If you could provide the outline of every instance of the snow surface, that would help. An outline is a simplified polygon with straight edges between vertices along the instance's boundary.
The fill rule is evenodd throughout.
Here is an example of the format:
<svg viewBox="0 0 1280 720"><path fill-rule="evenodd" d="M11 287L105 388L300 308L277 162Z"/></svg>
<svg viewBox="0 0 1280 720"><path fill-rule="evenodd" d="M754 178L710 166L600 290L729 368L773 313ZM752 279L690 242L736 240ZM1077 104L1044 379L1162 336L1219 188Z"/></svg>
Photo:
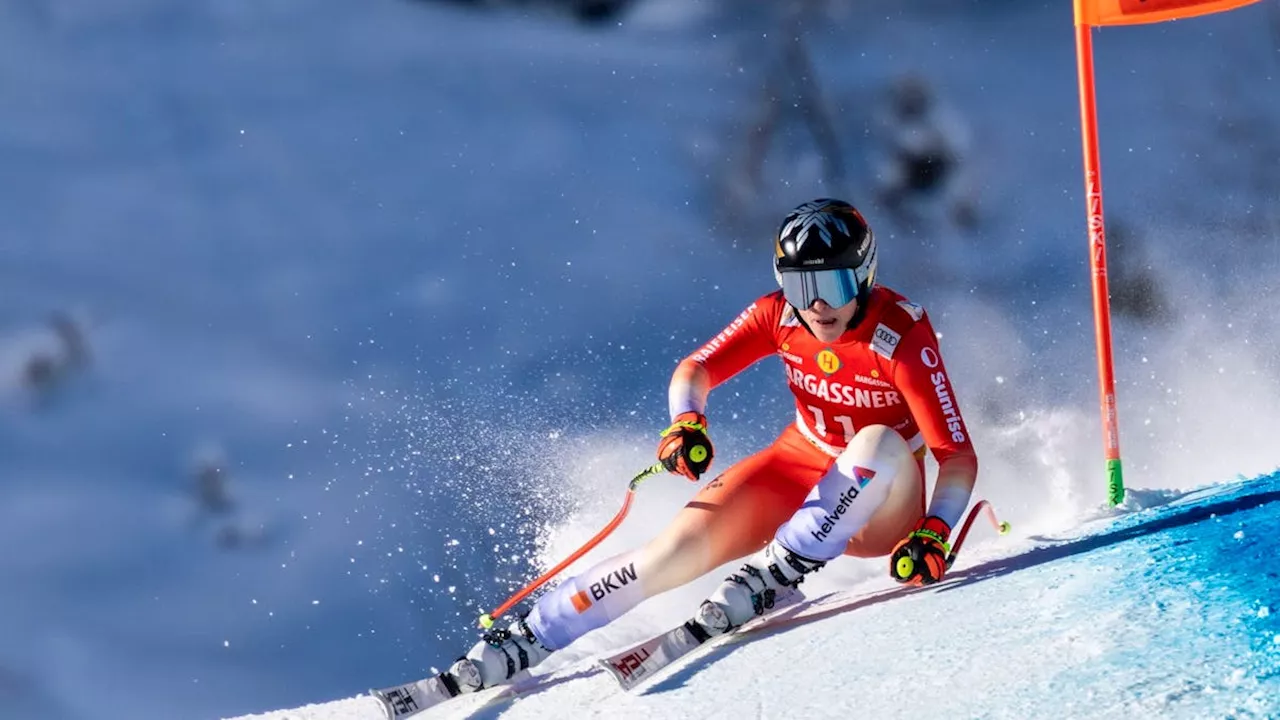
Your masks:
<svg viewBox="0 0 1280 720"><path fill-rule="evenodd" d="M616 510L626 478L651 461L655 429L665 426L666 384L675 362L769 288L767 236L782 211L815 195L841 194L864 206L883 243L881 280L930 308L983 462L980 489L1016 527L1014 541L1075 531L1103 502L1069 2L830 1L807 39L851 169L847 187L828 187L806 128L790 117L766 159L762 187L744 203L733 182L779 25L770 4L644 0L617 25L587 28L539 10L478 12L438 2L307 0L0 2L0 570L0 718L210 718L301 706L424 675L474 641L473 619L593 534ZM1126 481L1153 505L1191 488L1274 472L1280 412L1280 255L1278 63L1273 0L1215 18L1098 33L1099 98L1108 221L1142 239L1137 255L1167 290L1175 317L1162 325L1116 317L1116 357ZM921 68L972 126L982 223L977 233L897 227L866 200L869 106L891 74ZM711 397L718 460L727 464L773 438L791 413L775 364L762 363ZM679 621L719 580L715 573L652 601L559 658L569 664ZM17 381L32 354L60 351L45 318L64 309L83 322L91 364L44 398ZM696 488L672 477L646 485L625 525L586 561L636 545L657 531ZM1237 670L1266 689L1266 677L1207 651L1206 675L1183 675L1204 692L1133 682L1135 702L1206 695ZM879 562L835 562L806 586L814 596L884 582ZM1068 631L1092 639L1095 594L1130 589L1078 571L1079 606L1059 596ZM230 510L212 511L193 501L193 466L210 458L224 467ZM1204 602L1187 606L1207 637L1236 630ZM973 561L1017 550L977 535ZM946 637L981 619L964 610L941 622ZM1022 571L964 587L967 594L1021 581ZM854 612L785 633L833 632ZM972 665L973 672L1040 661L1027 650L1003 664ZM1247 710L1250 689L1219 695ZM1050 577L1065 559L1025 571Z"/></svg>
<svg viewBox="0 0 1280 720"><path fill-rule="evenodd" d="M1280 598L1271 529L1280 518L1280 473L1268 477L1160 498L1155 508L1122 508L1060 536L987 545L988 552L959 560L944 584L919 590L886 589L878 583L818 596L782 612L788 621L742 642L720 646L673 670L631 695L620 690L611 676L588 659L539 674L537 687L512 702L487 706L467 698L415 715L422 718L663 717L807 717L912 717L941 711L958 718L1280 718ZM255 720L377 720L383 712L370 697L357 698L251 717Z"/></svg>

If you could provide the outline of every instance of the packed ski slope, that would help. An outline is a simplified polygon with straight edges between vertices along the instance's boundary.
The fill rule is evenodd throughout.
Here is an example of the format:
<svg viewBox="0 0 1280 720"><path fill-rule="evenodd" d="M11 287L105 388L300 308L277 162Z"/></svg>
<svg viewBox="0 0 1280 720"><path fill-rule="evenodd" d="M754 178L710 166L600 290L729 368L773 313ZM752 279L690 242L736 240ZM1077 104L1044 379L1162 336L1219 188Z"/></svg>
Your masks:
<svg viewBox="0 0 1280 720"><path fill-rule="evenodd" d="M475 639L472 620L595 532L616 510L624 482L650 462L676 360L770 288L768 231L778 212L819 194L865 202L869 103L898 70L922 69L974 127L982 225L977 233L903 230L871 208L883 249L881 280L930 308L982 459L981 490L1016 527L1007 544L976 545L963 568L1077 529L1102 499L1069 3L828 2L808 44L844 141L850 188L830 188L803 122L785 124L747 214L726 218L724 196L756 113L776 17L734 1L647 0L618 25L589 29L541 12L471 12L444 2L277 0L0 3L0 719L229 717L347 697L424 674ZM1130 486L1160 495L1276 470L1279 425L1278 80L1266 4L1214 19L1098 34L1099 87L1108 217L1144 239L1141 259L1166 288L1175 317L1160 326L1116 318L1122 444ZM1160 665L1170 647L1217 659L1195 673L1148 676L1142 701L1223 698L1246 713L1266 674L1202 646L1213 635L1274 638L1273 615L1218 590L1210 567L1188 554L1162 612L1202 629L1178 645L1135 610L1113 617L1094 602L1145 605L1160 563L1133 576L1092 569L1122 547L1195 541L1209 521L805 624L777 636L796 639L848 633L899 681L908 657L887 649L911 607L937 632L947 673L1036 667L1040 655L984 656L991 633L970 633L1023 581L1039 603L999 628L1035 635L1070 659L1124 637L1153 639L1130 653ZM725 464L768 442L791 415L776 365L749 370L711 398L713 435ZM35 403L18 381L23 361L55 342L47 313L66 308L84 316L93 362L84 374ZM653 601L558 660L574 664L678 621L720 579L717 573ZM626 524L593 557L636 545L661 526L696 489L677 477L646 487ZM224 456L231 510L210 514L192 502L191 465L205 455ZM879 563L833 563L805 587L815 597L884 587ZM722 700L740 713L795 693L744 679ZM745 645L707 668L709 678L762 650ZM557 686L556 693L606 692L598 676ZM1239 548L1267 536L1248 527L1216 547ZM1037 621L1061 616L1074 645ZM513 706L527 712L556 695L548 692ZM1134 633L1096 632L1136 617Z"/></svg>
<svg viewBox="0 0 1280 720"><path fill-rule="evenodd" d="M421 713L422 718L668 717L673 718L754 717L765 718L916 717L941 711L958 718L1280 718L1280 585L1270 536L1280 517L1280 474L1183 494L1135 493L1128 505L1059 536L988 545L957 564L947 583L922 590L884 589L878 583L815 597L779 613L786 621L699 656L629 695L620 690L610 675L590 661L559 663L560 669L539 674L538 684L515 700L496 705L461 700ZM375 720L383 716L377 703L365 697L256 716L252 720Z"/></svg>

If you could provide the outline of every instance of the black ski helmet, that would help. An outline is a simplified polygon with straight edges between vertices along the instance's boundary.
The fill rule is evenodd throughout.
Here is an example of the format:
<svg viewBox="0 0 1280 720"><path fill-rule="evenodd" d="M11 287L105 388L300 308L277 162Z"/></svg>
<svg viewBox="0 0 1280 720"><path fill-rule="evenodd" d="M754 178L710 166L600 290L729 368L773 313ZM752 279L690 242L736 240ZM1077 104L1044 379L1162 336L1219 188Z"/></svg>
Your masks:
<svg viewBox="0 0 1280 720"><path fill-rule="evenodd" d="M874 234L859 211L847 202L823 198L801 204L789 212L782 222L775 236L775 275L792 305L804 309L820 297L833 306L840 306L855 298L864 304L875 279L877 263L877 250Z"/></svg>

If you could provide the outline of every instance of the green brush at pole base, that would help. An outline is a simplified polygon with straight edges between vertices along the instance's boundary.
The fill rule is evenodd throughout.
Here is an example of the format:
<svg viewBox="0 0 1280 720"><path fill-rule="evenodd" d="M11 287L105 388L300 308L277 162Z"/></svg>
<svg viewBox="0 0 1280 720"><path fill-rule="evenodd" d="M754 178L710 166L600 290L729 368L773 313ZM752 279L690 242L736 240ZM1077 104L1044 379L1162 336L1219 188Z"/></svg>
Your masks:
<svg viewBox="0 0 1280 720"><path fill-rule="evenodd" d="M1111 506L1116 506L1123 502L1125 493L1121 460L1117 459L1106 460L1106 466L1108 493L1108 499Z"/></svg>

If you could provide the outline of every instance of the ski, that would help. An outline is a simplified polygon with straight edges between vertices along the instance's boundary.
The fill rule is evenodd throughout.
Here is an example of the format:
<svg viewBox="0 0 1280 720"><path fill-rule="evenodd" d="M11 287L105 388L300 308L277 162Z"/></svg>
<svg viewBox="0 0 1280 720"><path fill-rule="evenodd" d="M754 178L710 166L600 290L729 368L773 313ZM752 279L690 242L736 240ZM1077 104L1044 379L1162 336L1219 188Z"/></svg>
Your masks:
<svg viewBox="0 0 1280 720"><path fill-rule="evenodd" d="M792 593L777 597L770 611L764 615L753 618L739 627L722 634L711 636L693 619L621 652L598 661L615 679L624 691L631 691L652 680L700 648L710 649L742 637L760 628L788 624L788 613L779 613L780 609L796 604L805 597L794 588ZM971 510L947 559L948 569L954 563L975 519L984 511L991 524L1002 534L1008 532L1008 524L999 521L987 500L981 500ZM911 587L899 587L887 592L893 594L915 590Z"/></svg>
<svg viewBox="0 0 1280 720"><path fill-rule="evenodd" d="M614 678L623 690L630 691L665 668L703 644L691 626L694 622L690 620L662 634L613 656L598 661Z"/></svg>
<svg viewBox="0 0 1280 720"><path fill-rule="evenodd" d="M837 612L891 595L914 591L913 587L901 587L826 609L802 602L806 596L797 589L779 593L766 614L753 618L739 627L712 637L692 619L646 641L597 661L618 683L624 691L632 691L678 665L696 651L715 647L742 639L758 630L788 625L816 615ZM474 708L490 706L513 700L540 687L544 678L534 677L526 670L513 677L509 683L471 693L460 693L457 682L446 673L399 685L369 690L368 694L381 704L386 720L405 720L451 700L463 701ZM947 568L951 567L960 551L975 519L985 512L986 517L1001 534L1008 532L1009 524L999 521L989 503L982 499L970 511L947 558Z"/></svg>
<svg viewBox="0 0 1280 720"><path fill-rule="evenodd" d="M506 683L472 692L456 692L457 683L446 673L399 685L368 690L368 694L381 704L385 720L404 720L448 702L475 710L515 699L539 687L543 678L531 675L527 670L516 674Z"/></svg>
<svg viewBox="0 0 1280 720"><path fill-rule="evenodd" d="M400 685L369 690L369 695L380 701L386 720L402 720L457 696L457 687L447 675L443 673L439 675Z"/></svg>
<svg viewBox="0 0 1280 720"><path fill-rule="evenodd" d="M695 620L691 619L663 633L614 655L598 660L599 664L611 674L623 690L630 691L636 689L700 648L712 648L767 624L783 615L781 611L789 607L798 605L806 598L800 590L792 588L790 592L778 595L768 613L750 620L737 628L718 635L709 635Z"/></svg>

